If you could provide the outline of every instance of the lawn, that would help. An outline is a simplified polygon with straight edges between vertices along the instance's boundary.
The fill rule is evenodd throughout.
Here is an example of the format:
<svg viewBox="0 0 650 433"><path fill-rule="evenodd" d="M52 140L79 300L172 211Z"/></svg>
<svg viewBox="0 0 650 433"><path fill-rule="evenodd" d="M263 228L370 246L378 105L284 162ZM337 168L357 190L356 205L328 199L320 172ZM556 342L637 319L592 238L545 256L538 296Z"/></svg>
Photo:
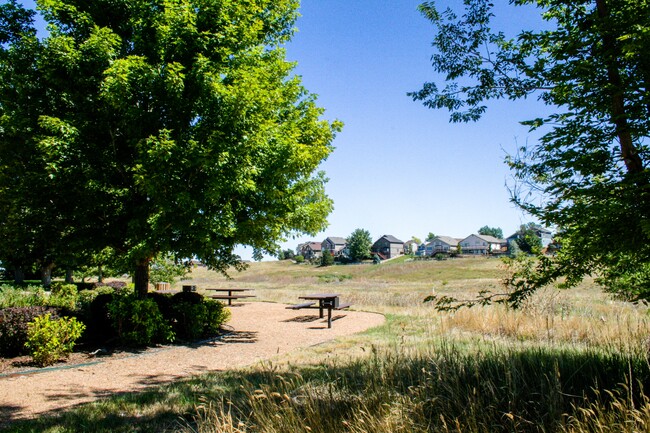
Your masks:
<svg viewBox="0 0 650 433"><path fill-rule="evenodd" d="M501 290L500 281L505 272L499 259L468 258L439 261L398 260L377 265L370 264L324 267L294 264L289 261L254 263L245 272L232 274L230 280L200 267L194 269L190 280L177 283L208 287L242 287L255 289L258 301L296 303L301 293L336 292L355 309L382 312L387 318L385 326L286 356L275 364L205 376L150 389L147 393L119 395L60 415L12 425L8 431L58 432L79 431L277 432L495 432L626 432L649 431L650 407L644 392L650 385L647 342L650 327L646 305L634 305L608 298L590 280L571 290L545 289L515 312L503 306L476 307L451 313L438 312L422 300L432 293L469 297L481 290Z"/></svg>

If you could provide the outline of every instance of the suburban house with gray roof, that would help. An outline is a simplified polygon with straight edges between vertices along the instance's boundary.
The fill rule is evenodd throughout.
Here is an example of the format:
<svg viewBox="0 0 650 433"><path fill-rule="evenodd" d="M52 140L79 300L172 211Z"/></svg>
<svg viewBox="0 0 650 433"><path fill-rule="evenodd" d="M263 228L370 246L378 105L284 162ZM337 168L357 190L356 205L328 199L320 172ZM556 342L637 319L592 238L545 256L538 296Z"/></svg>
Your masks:
<svg viewBox="0 0 650 433"><path fill-rule="evenodd" d="M375 253L382 259L387 259L396 257L400 255L404 254L404 242L398 239L391 235L384 235L373 244L371 248L371 253Z"/></svg>
<svg viewBox="0 0 650 433"><path fill-rule="evenodd" d="M472 234L459 242L461 248L462 254L466 254L483 255L497 253L501 253L507 246L507 241L504 239L499 239L492 236Z"/></svg>
<svg viewBox="0 0 650 433"><path fill-rule="evenodd" d="M321 244L321 252L325 254L325 251L329 251L332 256L336 256L340 255L345 248L347 244L347 239L340 237L327 237Z"/></svg>
<svg viewBox="0 0 650 433"><path fill-rule="evenodd" d="M438 253L448 254L452 254L458 252L458 245L461 239L459 239L447 236L437 236L430 242L426 244L425 253L428 256L432 256Z"/></svg>

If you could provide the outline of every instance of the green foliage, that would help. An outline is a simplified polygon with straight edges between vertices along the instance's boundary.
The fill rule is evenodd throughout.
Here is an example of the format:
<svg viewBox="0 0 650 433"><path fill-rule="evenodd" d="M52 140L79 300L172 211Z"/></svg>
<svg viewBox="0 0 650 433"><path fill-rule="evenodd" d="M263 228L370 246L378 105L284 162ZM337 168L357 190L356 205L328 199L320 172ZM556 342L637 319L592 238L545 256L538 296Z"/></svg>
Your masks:
<svg viewBox="0 0 650 433"><path fill-rule="evenodd" d="M318 275L319 282L320 281L326 283L336 283L341 282L352 279L352 276L348 274L337 274L339 273L333 274L330 273L326 274L322 274Z"/></svg>
<svg viewBox="0 0 650 433"><path fill-rule="evenodd" d="M434 238L435 240L436 236L433 232L429 232L425 239L425 242L431 242Z"/></svg>
<svg viewBox="0 0 650 433"><path fill-rule="evenodd" d="M320 265L323 266L330 266L334 264L334 258L328 249L322 252L321 261Z"/></svg>
<svg viewBox="0 0 650 433"><path fill-rule="evenodd" d="M305 260L304 256L299 254L299 255L294 256L294 259L296 263L300 264L304 262Z"/></svg>
<svg viewBox="0 0 650 433"><path fill-rule="evenodd" d="M333 150L331 143L343 124L320 119L324 111L293 72L294 63L286 61L283 45L290 40L298 13L298 0L262 0L254 2L174 1L153 5L147 0L100 0L89 2L60 0L38 2L50 33L37 40L29 12L13 4L1 10L3 23L9 24L0 49L0 188L0 235L3 240L3 262L22 267L38 261L44 266L68 263L91 266L103 264L96 256L109 247L135 276L139 296L146 294L148 263L160 253L173 253L176 259L197 258L211 268L222 272L246 267L234 250L237 245L250 245L257 254L277 252L280 243L293 234L321 232L333 207L323 188L327 180L317 169Z"/></svg>
<svg viewBox="0 0 650 433"><path fill-rule="evenodd" d="M617 292L628 291L637 299L650 298L644 270L650 261L650 227L645 216L650 215L650 181L648 141L650 130L648 79L650 67L645 55L650 49L648 34L650 3L633 0L583 0L568 2L561 0L516 0L513 7L535 5L545 22L541 28L525 29L511 39L492 27L493 2L486 0L467 0L462 15L450 9L440 13L433 1L423 3L419 9L435 26L433 66L446 83L444 88L429 82L410 96L432 108L450 110L453 122L478 120L487 108L487 101L497 99L520 99L534 96L553 109L550 115L521 122L542 136L537 142L522 147L506 161L515 174L512 201L547 227L557 227L560 233L556 240L561 247L551 262L541 261L535 272L546 273L533 279L538 282L560 279L574 285L587 275L597 275L606 289ZM531 279L528 289L534 292L538 287Z"/></svg>
<svg viewBox="0 0 650 433"><path fill-rule="evenodd" d="M74 318L62 317L53 320L49 313L42 316L36 317L28 326L28 330L27 341L25 345L34 361L37 365L42 366L52 365L61 358L69 355L72 351L76 341L81 335L86 326Z"/></svg>
<svg viewBox="0 0 650 433"><path fill-rule="evenodd" d="M349 258L354 262L362 261L370 256L370 251L373 242L369 231L362 229L355 229L347 239L347 246L349 253Z"/></svg>
<svg viewBox="0 0 650 433"><path fill-rule="evenodd" d="M39 306L32 306L30 307L15 307L0 309L0 356L10 357L24 354L24 347L28 337L28 324L36 318L47 314L54 318L59 316L55 309Z"/></svg>
<svg viewBox="0 0 650 433"><path fill-rule="evenodd" d="M492 236L498 239L503 239L503 232L501 228L497 227L490 227L486 225L486 226L481 227L478 231L478 235L483 235Z"/></svg>
<svg viewBox="0 0 650 433"><path fill-rule="evenodd" d="M64 308L70 311L76 309L79 297L79 293L76 285L72 284L64 284L59 282L55 282L50 287L51 293L47 301L47 305Z"/></svg>
<svg viewBox="0 0 650 433"><path fill-rule="evenodd" d="M189 268L187 264L179 263L169 254L161 254L163 253L157 255L150 265L149 279L152 285L161 282L167 282L173 285L178 278L183 279L187 275Z"/></svg>
<svg viewBox="0 0 650 433"><path fill-rule="evenodd" d="M230 311L225 307L223 303L209 299L204 299L201 303L185 302L181 302L175 303L172 307L172 315L175 333L178 339L192 341L196 340L203 337L208 337L218 335L221 325L227 321L230 317Z"/></svg>
<svg viewBox="0 0 650 433"><path fill-rule="evenodd" d="M5 284L0 287L0 308L35 306L42 306L46 304L46 297L45 292L41 286L29 286L25 287Z"/></svg>
<svg viewBox="0 0 650 433"><path fill-rule="evenodd" d="M133 295L128 295L124 296L115 296L107 306L108 313L112 321L113 326L121 342L126 345L135 346L144 346L156 343L163 343L173 341L174 335L170 325L165 321L156 303L151 298L140 299Z"/></svg>
<svg viewBox="0 0 650 433"><path fill-rule="evenodd" d="M295 255L295 254L292 249L287 249L285 250L280 250L280 252L278 254L278 259L281 260L287 260L294 259Z"/></svg>
<svg viewBox="0 0 650 433"><path fill-rule="evenodd" d="M520 250L525 253L535 255L540 253L542 248L542 240L538 235L536 231L537 226L533 223L527 223L529 224L521 225L516 234L518 236L515 240Z"/></svg>

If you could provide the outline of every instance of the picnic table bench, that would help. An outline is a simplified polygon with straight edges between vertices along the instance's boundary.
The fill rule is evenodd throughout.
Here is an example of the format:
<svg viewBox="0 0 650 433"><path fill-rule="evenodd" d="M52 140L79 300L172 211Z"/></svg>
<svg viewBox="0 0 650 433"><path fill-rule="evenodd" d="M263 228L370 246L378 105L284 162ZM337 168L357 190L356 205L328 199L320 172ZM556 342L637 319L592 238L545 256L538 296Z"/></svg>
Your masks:
<svg viewBox="0 0 650 433"><path fill-rule="evenodd" d="M224 294L220 294L208 295L209 298L220 300L227 300L230 307L233 300L255 297L255 295L241 293L243 292L250 291L254 289L232 288L227 288L223 289L219 288L206 288L205 290L217 292L224 292Z"/></svg>
<svg viewBox="0 0 650 433"><path fill-rule="evenodd" d="M340 303L339 294L313 294L309 295L301 296L298 298L311 301L288 306L285 308L296 310L306 308L319 308L319 318L324 318L324 310L327 309L328 313L328 328L331 328L332 316L332 310L342 310L350 307L353 304L347 303ZM315 306L317 300L319 306Z"/></svg>

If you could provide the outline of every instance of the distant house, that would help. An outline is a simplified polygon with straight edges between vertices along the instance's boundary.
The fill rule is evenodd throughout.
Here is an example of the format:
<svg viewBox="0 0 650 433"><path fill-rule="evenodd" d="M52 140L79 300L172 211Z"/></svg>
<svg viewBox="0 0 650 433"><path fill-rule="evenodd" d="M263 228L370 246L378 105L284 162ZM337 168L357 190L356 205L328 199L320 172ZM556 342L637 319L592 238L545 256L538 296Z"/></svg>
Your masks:
<svg viewBox="0 0 650 433"><path fill-rule="evenodd" d="M413 240L410 240L404 243L404 253L407 254L417 254L417 251L419 246L417 242Z"/></svg>
<svg viewBox="0 0 650 433"><path fill-rule="evenodd" d="M432 256L438 253L451 254L458 252L458 245L461 240L447 236L437 236L430 242L426 244L425 251L426 256Z"/></svg>
<svg viewBox="0 0 650 433"><path fill-rule="evenodd" d="M320 242L307 242L299 246L299 254L303 256L306 260L310 260L321 257L322 253L322 248Z"/></svg>
<svg viewBox="0 0 650 433"><path fill-rule="evenodd" d="M421 243L418 247L417 249L416 256L420 257L424 257L426 254L426 245L425 243Z"/></svg>
<svg viewBox="0 0 650 433"><path fill-rule="evenodd" d="M504 239L499 239L492 236L472 234L459 242L461 248L462 254L481 255L501 253L507 245L507 241Z"/></svg>
<svg viewBox="0 0 650 433"><path fill-rule="evenodd" d="M371 252L379 255L383 259L393 258L398 256L404 254L404 242L390 235L384 235L373 244L371 248Z"/></svg>
<svg viewBox="0 0 650 433"><path fill-rule="evenodd" d="M546 248L553 242L553 235L551 231L547 229L540 226L535 226L533 229L537 237L541 239L542 250ZM519 233L515 233L507 238L507 243L514 241L519 238Z"/></svg>
<svg viewBox="0 0 650 433"><path fill-rule="evenodd" d="M549 230L545 228L539 227L536 231L537 235L541 238L542 242L542 248L550 247L548 246L553 243L553 233Z"/></svg>
<svg viewBox="0 0 650 433"><path fill-rule="evenodd" d="M347 242L346 238L338 237L327 237L321 244L321 253L325 253L325 251L329 251L332 256L339 256L346 246Z"/></svg>

